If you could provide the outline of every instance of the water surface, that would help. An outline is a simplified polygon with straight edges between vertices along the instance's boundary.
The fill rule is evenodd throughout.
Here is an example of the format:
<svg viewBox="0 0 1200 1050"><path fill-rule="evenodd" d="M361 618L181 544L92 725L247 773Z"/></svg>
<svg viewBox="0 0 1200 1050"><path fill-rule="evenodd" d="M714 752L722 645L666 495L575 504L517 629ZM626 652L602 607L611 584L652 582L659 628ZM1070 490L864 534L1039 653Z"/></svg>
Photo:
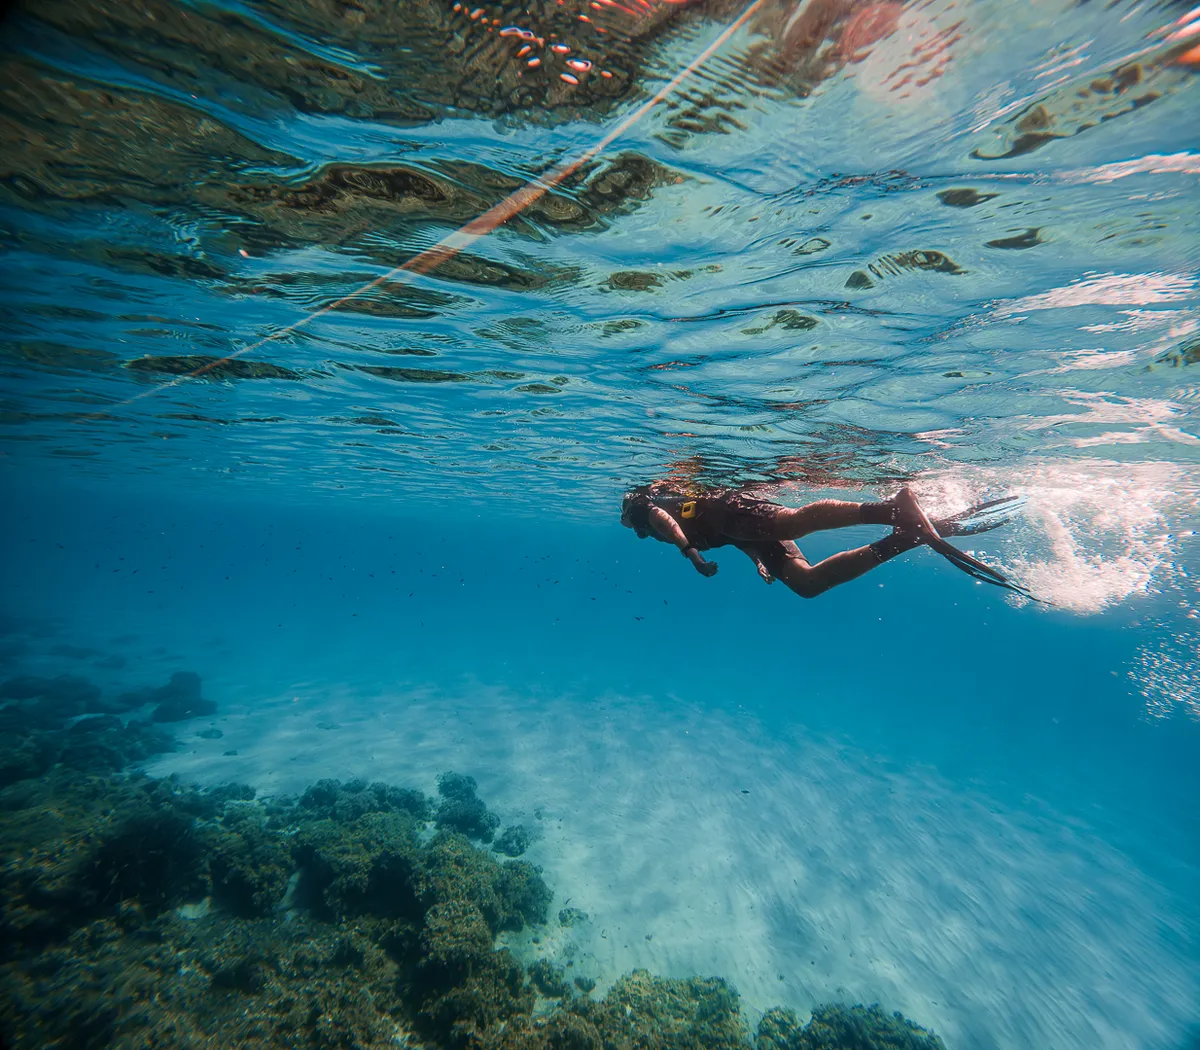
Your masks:
<svg viewBox="0 0 1200 1050"><path fill-rule="evenodd" d="M762 5L678 86L663 89L746 10L723 2L466 7L442 3L53 3L15 7L2 25L0 191L6 675L81 673L112 690L195 669L219 714L179 725L181 748L147 765L209 784L236 778L281 795L324 775L431 786L443 769L469 770L505 820L547 823L531 854L558 896L583 901L597 928L571 934L604 989L629 968L729 977L750 1009L876 1000L938 1030L951 1048L1190 1048L1199 1019L1197 718L1198 267L1197 40L1180 3ZM1003 492L1025 497L1019 518L975 545L1047 604L1034 604L967 580L923 550L811 603L763 584L728 552L712 581L616 523L624 489L664 476L683 484L747 485L788 505L820 496L873 499L908 481L939 514ZM431 267L403 268L536 178L582 155L660 91L662 101L502 226ZM804 541L811 558L875 538L864 529ZM559 934L519 951L566 952Z"/></svg>

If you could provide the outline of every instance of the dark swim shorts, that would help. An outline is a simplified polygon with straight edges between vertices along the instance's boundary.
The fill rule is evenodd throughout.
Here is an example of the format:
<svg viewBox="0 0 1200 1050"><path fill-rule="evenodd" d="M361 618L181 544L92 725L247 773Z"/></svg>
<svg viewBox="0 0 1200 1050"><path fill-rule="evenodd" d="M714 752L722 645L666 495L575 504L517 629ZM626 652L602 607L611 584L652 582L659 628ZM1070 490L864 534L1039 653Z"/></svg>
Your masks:
<svg viewBox="0 0 1200 1050"><path fill-rule="evenodd" d="M774 521L780 508L777 504L734 490L725 494L707 497L700 501L700 511L705 517L707 527L730 540L768 540L772 538Z"/></svg>

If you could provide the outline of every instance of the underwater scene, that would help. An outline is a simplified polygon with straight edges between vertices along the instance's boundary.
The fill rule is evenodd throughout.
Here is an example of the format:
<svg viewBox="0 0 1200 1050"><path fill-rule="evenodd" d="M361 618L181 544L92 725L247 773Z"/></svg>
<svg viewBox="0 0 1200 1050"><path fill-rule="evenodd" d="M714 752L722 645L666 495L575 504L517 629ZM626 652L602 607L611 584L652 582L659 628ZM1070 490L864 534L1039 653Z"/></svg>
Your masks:
<svg viewBox="0 0 1200 1050"><path fill-rule="evenodd" d="M16 0L0 19L0 1043L4 1050L1200 1050L1200 8L1172 0L363 0Z"/></svg>

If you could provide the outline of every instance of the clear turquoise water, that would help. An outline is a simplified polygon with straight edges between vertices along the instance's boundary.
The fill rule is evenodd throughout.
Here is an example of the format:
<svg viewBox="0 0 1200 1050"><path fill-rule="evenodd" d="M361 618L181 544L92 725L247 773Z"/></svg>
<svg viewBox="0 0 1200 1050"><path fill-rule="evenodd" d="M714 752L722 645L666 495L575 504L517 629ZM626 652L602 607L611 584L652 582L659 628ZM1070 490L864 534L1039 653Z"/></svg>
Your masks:
<svg viewBox="0 0 1200 1050"><path fill-rule="evenodd" d="M647 40L611 43L572 27L574 52L614 66L619 91L544 79L528 107L493 98L494 56L437 4L348 13L234 4L16 10L3 25L2 299L5 673L82 673L112 687L198 670L226 737L194 741L150 769L287 791L321 774L429 784L443 767L469 770L508 820L545 806L559 821L534 853L554 888L629 933L628 944L588 944L602 982L631 967L729 976L752 1006L876 999L940 1030L953 1048L1191 1048L1200 1019L1197 526L1198 186L1195 71L1159 30L1186 13L1180 4L1044 5L908 4L893 35L821 83L752 56L769 38L745 29L570 183L439 271L400 276L331 312L317 312L428 247L538 172L589 147L715 38L737 11L682 6ZM701 580L663 546L637 542L616 520L624 488L666 476L756 486L787 504L821 495L872 498L909 479L931 506L946 511L1003 491L1026 496L1021 518L975 547L1054 606L1038 607L969 581L923 550L808 604L724 555L715 579ZM63 643L126 657L120 672L52 651ZM867 529L804 541L811 557L874 538Z"/></svg>

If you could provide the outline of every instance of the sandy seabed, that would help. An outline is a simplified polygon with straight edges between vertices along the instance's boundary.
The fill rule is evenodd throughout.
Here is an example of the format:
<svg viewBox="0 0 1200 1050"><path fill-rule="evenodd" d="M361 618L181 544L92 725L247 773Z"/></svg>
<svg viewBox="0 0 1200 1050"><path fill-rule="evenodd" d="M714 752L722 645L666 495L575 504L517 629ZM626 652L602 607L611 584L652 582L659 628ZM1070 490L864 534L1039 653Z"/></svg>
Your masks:
<svg viewBox="0 0 1200 1050"><path fill-rule="evenodd" d="M477 777L480 794L507 824L526 824L536 839L524 858L542 867L559 908L581 908L589 920L513 936L508 943L526 958L543 954L597 980L601 992L619 975L638 966L666 976L725 976L738 988L750 1015L778 1003L804 1009L828 1000L876 1001L938 1031L952 1050L1178 1048L1200 994L1200 972L1186 954L1189 921L1169 894L1098 837L1035 804L1013 813L985 797L966 795L923 767L896 768L859 751L794 730L784 739L752 718L675 703L624 698L535 700L477 688L455 696L381 690L372 694L305 684L273 697L228 698L212 724L224 732L219 740L193 737L209 720L181 724L181 750L155 760L147 770L208 784L237 779L267 794L294 794L319 777L379 779L433 793L436 774L454 769Z"/></svg>

